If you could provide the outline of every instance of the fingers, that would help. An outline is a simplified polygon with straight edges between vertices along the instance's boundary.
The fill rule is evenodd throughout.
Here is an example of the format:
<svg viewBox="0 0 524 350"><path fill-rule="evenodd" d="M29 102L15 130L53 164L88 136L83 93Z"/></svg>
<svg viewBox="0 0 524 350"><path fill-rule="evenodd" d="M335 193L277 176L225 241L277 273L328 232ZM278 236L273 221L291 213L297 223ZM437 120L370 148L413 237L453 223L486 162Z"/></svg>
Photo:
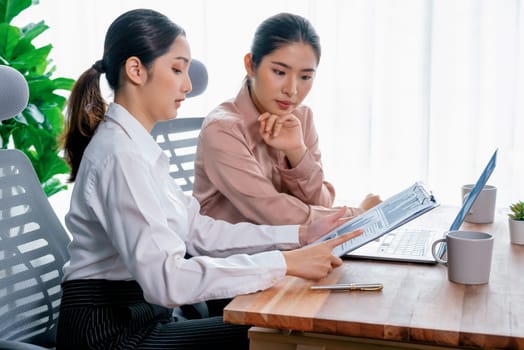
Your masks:
<svg viewBox="0 0 524 350"><path fill-rule="evenodd" d="M267 134L273 137L278 137L279 134L286 122L291 120L295 120L297 118L291 114L281 116L272 114L267 112L259 116L258 121L260 122L260 126L259 130L261 134Z"/></svg>
<svg viewBox="0 0 524 350"><path fill-rule="evenodd" d="M338 219L334 227L338 227L345 223L349 221L354 218L351 216L345 216L343 217Z"/></svg>
<svg viewBox="0 0 524 350"><path fill-rule="evenodd" d="M268 117L269 119L270 114L266 112L259 116L258 120L259 122L259 133L263 136L266 132L265 133L267 122Z"/></svg>
<svg viewBox="0 0 524 350"><path fill-rule="evenodd" d="M334 215L333 220L333 225L331 226L330 230L335 228L350 220L352 218L350 217L346 217L347 209L347 207L346 206L342 206Z"/></svg>
<svg viewBox="0 0 524 350"><path fill-rule="evenodd" d="M367 194L360 206L362 209L367 210L371 209L373 207L382 202L379 195L377 195L370 193L371 194Z"/></svg>
<svg viewBox="0 0 524 350"><path fill-rule="evenodd" d="M345 206L341 206L335 214L336 221L337 220L341 218L345 215L347 211L347 207Z"/></svg>
<svg viewBox="0 0 524 350"><path fill-rule="evenodd" d="M277 137L282 127L283 121L279 116L275 115L270 115L270 116L267 120L265 130L265 132L269 134L273 137Z"/></svg>
<svg viewBox="0 0 524 350"><path fill-rule="evenodd" d="M331 266L334 268L342 265L343 262L341 258L334 255L331 255Z"/></svg>
<svg viewBox="0 0 524 350"><path fill-rule="evenodd" d="M266 112L259 116L258 121L260 122L260 126L259 130L261 134L265 134L274 135L275 132L274 128L278 118L278 116Z"/></svg>

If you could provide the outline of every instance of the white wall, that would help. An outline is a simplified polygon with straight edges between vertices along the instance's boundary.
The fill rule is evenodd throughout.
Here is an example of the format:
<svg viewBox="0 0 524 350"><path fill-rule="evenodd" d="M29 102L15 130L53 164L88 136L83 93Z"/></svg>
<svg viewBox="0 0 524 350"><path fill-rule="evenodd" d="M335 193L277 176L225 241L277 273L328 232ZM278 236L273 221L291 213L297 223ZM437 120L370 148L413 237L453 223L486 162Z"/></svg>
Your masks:
<svg viewBox="0 0 524 350"><path fill-rule="evenodd" d="M148 7L163 12L185 28L194 56L205 62L211 76L206 94L187 101L181 109L181 115L204 115L219 102L235 95L244 74L242 58L249 49L251 39L257 25L268 16L284 11L300 14L310 19L321 37L323 53L314 88L306 101L314 110L327 178L336 185L339 201L354 204L370 191L386 197L417 180L424 180L444 204L459 204L461 184L474 182L494 149L499 147L499 163L490 183L499 187L499 207L524 197L524 144L520 136L524 131L522 111L524 71L521 56L524 39L522 22L524 9L518 0L438 0L287 0L246 1L224 0L73 1L67 0L41 0L40 4L29 9L16 18L15 25L44 19L51 28L41 36L41 44L53 43L51 57L57 66L57 76L76 77L101 57L105 30L120 13L133 8Z"/></svg>

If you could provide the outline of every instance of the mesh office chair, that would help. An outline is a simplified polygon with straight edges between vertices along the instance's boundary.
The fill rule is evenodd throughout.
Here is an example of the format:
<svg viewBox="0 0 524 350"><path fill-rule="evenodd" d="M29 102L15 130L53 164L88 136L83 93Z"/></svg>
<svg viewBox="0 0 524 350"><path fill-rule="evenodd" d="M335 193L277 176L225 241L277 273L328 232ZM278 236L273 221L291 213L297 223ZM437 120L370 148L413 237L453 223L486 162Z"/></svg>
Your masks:
<svg viewBox="0 0 524 350"><path fill-rule="evenodd" d="M56 215L43 191L32 166L26 155L16 149L0 150L0 349L41 349L54 346L56 326L61 294L62 267L69 258L67 248L70 239Z"/></svg>
<svg viewBox="0 0 524 350"><path fill-rule="evenodd" d="M180 118L156 123L151 133L155 140L169 157L170 163L170 174L185 193L190 194L192 190L194 179L194 165L198 136L204 117L195 117L193 118Z"/></svg>

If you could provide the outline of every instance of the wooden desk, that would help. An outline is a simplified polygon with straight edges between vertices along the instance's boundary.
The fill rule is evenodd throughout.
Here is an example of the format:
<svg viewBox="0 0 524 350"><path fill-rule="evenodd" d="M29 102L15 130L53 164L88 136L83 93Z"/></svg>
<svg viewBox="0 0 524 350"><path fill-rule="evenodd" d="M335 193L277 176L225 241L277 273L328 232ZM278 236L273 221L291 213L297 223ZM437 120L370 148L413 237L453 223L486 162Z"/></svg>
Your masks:
<svg viewBox="0 0 524 350"><path fill-rule="evenodd" d="M423 348L428 349L458 347L524 349L524 246L510 245L506 211L498 209L494 224L484 225L463 224L463 229L473 229L493 233L495 237L493 257L489 284L477 286L456 284L448 281L446 267L442 265L424 265L420 264L348 260L325 279L316 283L288 276L275 286L265 291L236 297L224 310L225 322L256 326L250 329L251 349L331 349L354 348L370 349L401 348ZM344 292L312 291L308 289L310 285L352 281L367 282L375 281L384 283L384 289L380 292ZM417 219L413 224L448 228L457 209L449 207L439 207Z"/></svg>

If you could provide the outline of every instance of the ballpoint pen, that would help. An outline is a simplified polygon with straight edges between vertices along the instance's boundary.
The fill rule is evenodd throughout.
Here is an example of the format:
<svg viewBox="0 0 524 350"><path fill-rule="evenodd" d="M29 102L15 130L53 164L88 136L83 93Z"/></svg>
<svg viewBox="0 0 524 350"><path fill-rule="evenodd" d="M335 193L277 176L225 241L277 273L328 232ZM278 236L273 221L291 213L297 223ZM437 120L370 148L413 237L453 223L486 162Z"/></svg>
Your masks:
<svg viewBox="0 0 524 350"><path fill-rule="evenodd" d="M325 290L342 291L346 290L351 291L379 291L383 289L383 283L346 283L344 284L322 285L316 285L310 286L310 289L315 290Z"/></svg>

